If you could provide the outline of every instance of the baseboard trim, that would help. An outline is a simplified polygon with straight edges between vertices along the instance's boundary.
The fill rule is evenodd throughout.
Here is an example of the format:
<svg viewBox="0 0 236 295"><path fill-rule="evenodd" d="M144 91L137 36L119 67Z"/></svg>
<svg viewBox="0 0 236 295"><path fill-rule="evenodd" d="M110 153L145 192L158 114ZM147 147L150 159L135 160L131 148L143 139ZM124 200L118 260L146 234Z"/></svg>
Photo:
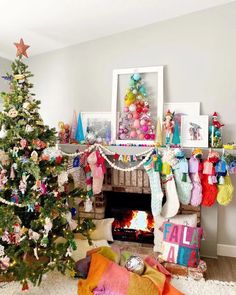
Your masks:
<svg viewBox="0 0 236 295"><path fill-rule="evenodd" d="M232 257L236 257L236 246L232 245L222 244L217 244L217 255L222 256Z"/></svg>

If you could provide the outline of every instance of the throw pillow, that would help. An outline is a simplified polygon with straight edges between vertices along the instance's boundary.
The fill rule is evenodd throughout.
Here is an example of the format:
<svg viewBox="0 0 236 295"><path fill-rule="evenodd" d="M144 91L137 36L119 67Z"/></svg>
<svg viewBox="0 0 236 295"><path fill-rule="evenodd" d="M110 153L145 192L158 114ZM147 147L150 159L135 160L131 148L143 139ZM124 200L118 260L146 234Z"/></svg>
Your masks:
<svg viewBox="0 0 236 295"><path fill-rule="evenodd" d="M203 229L202 228L186 226L187 225L179 225L169 222L165 222L163 228L163 253L161 258L166 261L189 267L197 267L199 263L200 257L200 245L203 233Z"/></svg>
<svg viewBox="0 0 236 295"><path fill-rule="evenodd" d="M162 253L162 252L163 232L160 229L163 223L167 221L177 224L187 225L189 226L196 227L197 225L197 214L179 214L181 215L177 215L174 217L166 219L160 215L157 219L155 223L154 230L154 252L158 252Z"/></svg>
<svg viewBox="0 0 236 295"><path fill-rule="evenodd" d="M114 220L114 218L106 218L108 219L94 220L93 221L94 225L95 223L96 229L91 232L90 236L92 240L102 240L113 241L112 228L112 224Z"/></svg>

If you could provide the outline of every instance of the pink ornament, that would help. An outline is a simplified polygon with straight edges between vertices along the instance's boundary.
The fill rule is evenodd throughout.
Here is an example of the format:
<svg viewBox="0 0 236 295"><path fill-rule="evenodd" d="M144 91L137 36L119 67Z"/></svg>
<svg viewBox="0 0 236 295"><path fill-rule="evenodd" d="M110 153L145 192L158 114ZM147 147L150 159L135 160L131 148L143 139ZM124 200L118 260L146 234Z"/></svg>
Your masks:
<svg viewBox="0 0 236 295"><path fill-rule="evenodd" d="M129 108L128 107L124 107L124 112L128 112L129 110Z"/></svg>
<svg viewBox="0 0 236 295"><path fill-rule="evenodd" d="M24 148L27 146L27 140L25 139L21 139L20 141L20 145L23 149Z"/></svg>
<svg viewBox="0 0 236 295"><path fill-rule="evenodd" d="M145 107L142 109L144 113L147 113L148 112L148 108L146 107Z"/></svg>
<svg viewBox="0 0 236 295"><path fill-rule="evenodd" d="M133 113L133 118L136 119L140 118L139 117L139 114L136 112Z"/></svg>
<svg viewBox="0 0 236 295"><path fill-rule="evenodd" d="M145 125L146 122L143 118L140 122L141 127L142 126Z"/></svg>
<svg viewBox="0 0 236 295"><path fill-rule="evenodd" d="M141 130L137 129L139 130L136 130L136 132L138 135L141 134Z"/></svg>
<svg viewBox="0 0 236 295"><path fill-rule="evenodd" d="M128 119L132 119L133 117L133 115L132 114L128 114Z"/></svg>
<svg viewBox="0 0 236 295"><path fill-rule="evenodd" d="M155 134L150 134L150 139L153 140L155 139Z"/></svg>
<svg viewBox="0 0 236 295"><path fill-rule="evenodd" d="M123 134L119 134L121 135L119 136L121 140L124 140L126 137L124 133Z"/></svg>
<svg viewBox="0 0 236 295"><path fill-rule="evenodd" d="M151 139L150 138L150 134L145 134L144 138L147 140Z"/></svg>
<svg viewBox="0 0 236 295"><path fill-rule="evenodd" d="M136 110L136 105L135 104L131 104L129 107L129 111L131 112L135 112Z"/></svg>
<svg viewBox="0 0 236 295"><path fill-rule="evenodd" d="M142 134L139 134L139 139L142 140L144 139L144 134L140 133Z"/></svg>
<svg viewBox="0 0 236 295"><path fill-rule="evenodd" d="M147 132L148 130L148 126L147 125L143 125L142 128L143 132Z"/></svg>
<svg viewBox="0 0 236 295"><path fill-rule="evenodd" d="M136 131L132 130L130 133L130 138L136 138L137 136L137 135Z"/></svg>
<svg viewBox="0 0 236 295"><path fill-rule="evenodd" d="M138 119L136 119L133 124L134 129L135 128L139 128L140 127L140 123Z"/></svg>
<svg viewBox="0 0 236 295"><path fill-rule="evenodd" d="M125 135L126 134L128 133L128 129L126 127L124 130Z"/></svg>

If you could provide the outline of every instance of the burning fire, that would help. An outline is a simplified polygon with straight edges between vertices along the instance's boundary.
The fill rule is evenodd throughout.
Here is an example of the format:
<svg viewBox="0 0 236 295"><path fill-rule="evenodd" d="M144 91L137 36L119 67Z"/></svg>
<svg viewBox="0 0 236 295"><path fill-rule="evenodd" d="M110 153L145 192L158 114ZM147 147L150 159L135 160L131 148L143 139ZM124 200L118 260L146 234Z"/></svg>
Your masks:
<svg viewBox="0 0 236 295"><path fill-rule="evenodd" d="M127 223L124 227L124 228L135 229L135 230L150 231L154 226L154 221L152 216L146 212L144 211L132 210L132 216L131 221L130 219L127 226Z"/></svg>

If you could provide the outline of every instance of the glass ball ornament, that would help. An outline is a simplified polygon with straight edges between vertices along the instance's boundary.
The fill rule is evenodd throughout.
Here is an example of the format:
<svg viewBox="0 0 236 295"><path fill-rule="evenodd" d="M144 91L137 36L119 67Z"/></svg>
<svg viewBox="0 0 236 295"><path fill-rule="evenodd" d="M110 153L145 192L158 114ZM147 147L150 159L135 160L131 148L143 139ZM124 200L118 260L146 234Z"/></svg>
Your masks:
<svg viewBox="0 0 236 295"><path fill-rule="evenodd" d="M150 134L145 134L144 138L147 140L150 140Z"/></svg>
<svg viewBox="0 0 236 295"><path fill-rule="evenodd" d="M137 89L133 89L132 93L133 91L133 94L137 94Z"/></svg>
<svg viewBox="0 0 236 295"><path fill-rule="evenodd" d="M143 140L144 138L144 134L142 133L140 133L138 137L139 137L140 140Z"/></svg>
<svg viewBox="0 0 236 295"><path fill-rule="evenodd" d="M145 132L149 131L148 130L148 126L147 125L143 125L142 127L142 131Z"/></svg>
<svg viewBox="0 0 236 295"><path fill-rule="evenodd" d="M137 134L135 130L132 130L130 133L130 138L136 138L137 136Z"/></svg>
<svg viewBox="0 0 236 295"><path fill-rule="evenodd" d="M134 129L135 128L139 128L140 126L140 121L137 119L136 119L133 124Z"/></svg>
<svg viewBox="0 0 236 295"><path fill-rule="evenodd" d="M76 208L72 207L71 210L72 217L74 217L77 213L77 212Z"/></svg>
<svg viewBox="0 0 236 295"><path fill-rule="evenodd" d="M151 133L150 135L150 139L153 140L155 140L155 134Z"/></svg>
<svg viewBox="0 0 236 295"><path fill-rule="evenodd" d="M138 81L142 78L141 77L139 73L135 73L132 75L132 79L136 81Z"/></svg>
<svg viewBox="0 0 236 295"><path fill-rule="evenodd" d="M145 125L146 122L143 118L140 122L141 127L142 126Z"/></svg>
<svg viewBox="0 0 236 295"><path fill-rule="evenodd" d="M136 119L137 119L141 116L136 112L133 113L133 118Z"/></svg>
<svg viewBox="0 0 236 295"><path fill-rule="evenodd" d="M122 141L123 140L127 137L126 136L123 132L122 135L121 133L119 137Z"/></svg>
<svg viewBox="0 0 236 295"><path fill-rule="evenodd" d="M140 275L142 275L144 271L145 267L145 265L143 259L141 257L134 255L127 260L125 266L127 270L137 274Z"/></svg>
<svg viewBox="0 0 236 295"><path fill-rule="evenodd" d="M133 115L132 114L128 114L128 119L132 119L133 117Z"/></svg>
<svg viewBox="0 0 236 295"><path fill-rule="evenodd" d="M129 111L131 112L135 112L136 110L136 105L135 104L131 104L129 107Z"/></svg>
<svg viewBox="0 0 236 295"><path fill-rule="evenodd" d="M129 108L128 107L124 107L124 112L128 112L129 110Z"/></svg>

